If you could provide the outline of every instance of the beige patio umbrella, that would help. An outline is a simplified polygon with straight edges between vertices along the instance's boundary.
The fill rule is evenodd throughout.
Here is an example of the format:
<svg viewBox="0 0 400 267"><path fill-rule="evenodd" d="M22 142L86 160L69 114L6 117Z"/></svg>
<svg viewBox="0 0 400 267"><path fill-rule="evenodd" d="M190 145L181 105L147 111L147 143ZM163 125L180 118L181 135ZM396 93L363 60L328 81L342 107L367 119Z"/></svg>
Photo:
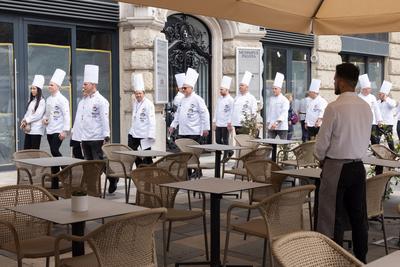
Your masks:
<svg viewBox="0 0 400 267"><path fill-rule="evenodd" d="M196 14L242 22L266 27L272 29L302 33L329 34L346 34L400 31L400 0L123 0L121 1L137 4L174 10L186 13Z"/></svg>

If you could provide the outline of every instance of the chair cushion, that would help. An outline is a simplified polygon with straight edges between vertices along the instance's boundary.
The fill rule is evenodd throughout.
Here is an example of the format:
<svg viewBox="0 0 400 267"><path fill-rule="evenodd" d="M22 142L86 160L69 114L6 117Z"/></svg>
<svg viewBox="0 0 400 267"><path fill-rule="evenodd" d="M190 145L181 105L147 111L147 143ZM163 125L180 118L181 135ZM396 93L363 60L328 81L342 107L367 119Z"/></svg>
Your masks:
<svg viewBox="0 0 400 267"><path fill-rule="evenodd" d="M29 258L36 258L53 256L54 254L55 241L55 237L51 236L44 236L42 237L34 238L20 241L21 250L24 257ZM60 241L60 253L62 254L71 251L71 242L64 240ZM16 254L16 250L14 242L10 242L3 245L2 249Z"/></svg>
<svg viewBox="0 0 400 267"><path fill-rule="evenodd" d="M192 219L197 218L203 216L203 211L199 210L189 210L173 209L173 208L167 210L166 220L173 221L183 221Z"/></svg>
<svg viewBox="0 0 400 267"><path fill-rule="evenodd" d="M69 258L63 259L60 260L61 263L61 267L83 267L81 266L88 267L98 267L99 265L96 257L94 253L90 253L85 255Z"/></svg>
<svg viewBox="0 0 400 267"><path fill-rule="evenodd" d="M233 230L251 235L263 238L267 238L267 234L266 227L264 220L260 218L256 218L251 220L247 222L236 224L232 224L231 226Z"/></svg>

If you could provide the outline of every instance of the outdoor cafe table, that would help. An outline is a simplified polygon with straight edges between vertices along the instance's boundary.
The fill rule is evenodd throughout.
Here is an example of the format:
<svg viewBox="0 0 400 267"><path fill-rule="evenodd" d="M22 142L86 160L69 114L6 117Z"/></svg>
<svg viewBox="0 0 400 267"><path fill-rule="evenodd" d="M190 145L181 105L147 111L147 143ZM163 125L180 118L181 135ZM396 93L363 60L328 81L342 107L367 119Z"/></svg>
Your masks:
<svg viewBox="0 0 400 267"><path fill-rule="evenodd" d="M175 266L184 265L195 265L206 264L212 266L212 267L221 266L220 255L220 201L223 194L244 190L269 186L269 184L251 182L228 180L229 179L208 178L204 177L204 178L173 183L163 184L161 186L180 189L205 193L211 193L210 218L210 231L211 247L210 256L211 254L210 262L182 263L176 263Z"/></svg>
<svg viewBox="0 0 400 267"><path fill-rule="evenodd" d="M367 157L364 157L362 160L364 164L380 166L391 168L400 168L400 161L394 160L381 159L371 156Z"/></svg>
<svg viewBox="0 0 400 267"><path fill-rule="evenodd" d="M18 159L14 159L15 162L17 162L35 166L44 167L59 167L66 166L80 162L84 161L84 160L76 158L68 157L43 157L41 158L34 158ZM52 189L56 189L59 187L57 178L53 178L51 183L51 187Z"/></svg>
<svg viewBox="0 0 400 267"><path fill-rule="evenodd" d="M368 267L396 267L400 266L400 250L396 251L369 263L364 266Z"/></svg>
<svg viewBox="0 0 400 267"><path fill-rule="evenodd" d="M221 158L222 151L238 150L245 149L247 148L245 147L235 146L220 144L205 144L201 145L188 145L187 147L203 149L209 151L215 151L215 171L214 176L218 178L222 177L221 176L220 172Z"/></svg>
<svg viewBox="0 0 400 267"><path fill-rule="evenodd" d="M71 200L67 199L30 204L12 207L5 207L7 209L51 222L64 225L67 224L72 224L72 235L83 236L85 228L85 222L98 219L120 215L143 210L147 208L117 202L95 197L88 196L88 206L89 208L87 212L72 212L71 207ZM72 241L72 255L77 256L84 255L84 242L78 242Z"/></svg>
<svg viewBox="0 0 400 267"><path fill-rule="evenodd" d="M118 154L129 155L134 156L142 158L149 157L162 157L171 154L170 152L161 151L155 150L127 150L125 151L114 151L112 152Z"/></svg>
<svg viewBox="0 0 400 267"><path fill-rule="evenodd" d="M267 144L271 145L273 149L272 152L272 161L276 162L277 150L277 145L285 145L297 143L299 142L294 140L276 139L268 138L266 139L258 139L250 140L250 142L254 142L262 144Z"/></svg>

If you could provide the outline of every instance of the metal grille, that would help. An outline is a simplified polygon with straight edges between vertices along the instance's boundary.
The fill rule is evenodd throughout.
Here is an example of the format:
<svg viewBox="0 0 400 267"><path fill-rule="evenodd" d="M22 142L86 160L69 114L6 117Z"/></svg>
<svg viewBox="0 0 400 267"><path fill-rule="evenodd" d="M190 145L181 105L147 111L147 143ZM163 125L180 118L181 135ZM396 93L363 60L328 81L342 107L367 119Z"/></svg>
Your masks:
<svg viewBox="0 0 400 267"><path fill-rule="evenodd" d="M87 20L92 21L100 21L114 23L118 23L119 19L119 6L118 2L93 0L0 0L0 11L11 11L30 14L34 14L58 17L63 17Z"/></svg>
<svg viewBox="0 0 400 267"><path fill-rule="evenodd" d="M261 40L262 42L269 43L275 43L288 45L292 45L309 47L313 47L314 45L314 35L312 34L302 34L282 31L266 29L266 34Z"/></svg>

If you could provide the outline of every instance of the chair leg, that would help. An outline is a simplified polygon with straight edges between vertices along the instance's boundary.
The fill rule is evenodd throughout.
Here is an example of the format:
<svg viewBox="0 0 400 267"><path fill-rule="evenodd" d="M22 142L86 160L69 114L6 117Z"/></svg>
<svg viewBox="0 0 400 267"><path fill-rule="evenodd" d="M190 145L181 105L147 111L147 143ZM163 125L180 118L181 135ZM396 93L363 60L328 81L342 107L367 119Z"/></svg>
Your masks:
<svg viewBox="0 0 400 267"><path fill-rule="evenodd" d="M128 203L129 201L128 184L127 177L125 177L125 185L124 183L125 187L125 202Z"/></svg>
<svg viewBox="0 0 400 267"><path fill-rule="evenodd" d="M208 240L207 233L206 218L206 214L205 214L201 217L203 217L203 224L204 238L205 246L206 256L206 260L209 261L209 257Z"/></svg>
<svg viewBox="0 0 400 267"><path fill-rule="evenodd" d="M46 257L46 267L49 267L50 265L50 258L48 257Z"/></svg>
<svg viewBox="0 0 400 267"><path fill-rule="evenodd" d="M103 198L105 199L106 192L107 182L107 177L106 175L104 183Z"/></svg>
<svg viewBox="0 0 400 267"><path fill-rule="evenodd" d="M314 229L313 224L312 212L311 197L311 193L309 193L309 198L308 205L309 213L310 229L311 231L314 230L313 227Z"/></svg>
<svg viewBox="0 0 400 267"><path fill-rule="evenodd" d="M169 221L168 230L167 240L167 244L166 251L169 251L170 239L171 233L172 223L173 222Z"/></svg>
<svg viewBox="0 0 400 267"><path fill-rule="evenodd" d="M162 241L163 257L163 266L166 267L167 267L167 259L166 244L165 227L165 221L163 221L162 226Z"/></svg>
<svg viewBox="0 0 400 267"><path fill-rule="evenodd" d="M18 267L23 267L22 263L22 259L18 259L17 261Z"/></svg>
<svg viewBox="0 0 400 267"><path fill-rule="evenodd" d="M386 236L385 223L384 218L384 214L381 214L381 221L383 234L385 249L386 256L388 253L388 249Z"/></svg>
<svg viewBox="0 0 400 267"><path fill-rule="evenodd" d="M269 255L270 267L273 267L274 266L274 262L273 258L271 242L270 243L268 238L267 243L267 250L269 253Z"/></svg>
<svg viewBox="0 0 400 267"><path fill-rule="evenodd" d="M223 266L225 267L226 265L227 256L229 244L230 231L229 226L228 226L226 230L226 235L225 246L224 251L223 262Z"/></svg>
<svg viewBox="0 0 400 267"><path fill-rule="evenodd" d="M130 193L131 185L131 181L132 181L131 177L128 177L128 192L127 190L128 198L128 204L129 202Z"/></svg>
<svg viewBox="0 0 400 267"><path fill-rule="evenodd" d="M267 266L266 265L266 260L267 244L267 239L264 239L263 251L262 266L263 267Z"/></svg>
<svg viewBox="0 0 400 267"><path fill-rule="evenodd" d="M192 210L191 201L190 192L188 189L187 194L188 198L188 202L189 210Z"/></svg>

